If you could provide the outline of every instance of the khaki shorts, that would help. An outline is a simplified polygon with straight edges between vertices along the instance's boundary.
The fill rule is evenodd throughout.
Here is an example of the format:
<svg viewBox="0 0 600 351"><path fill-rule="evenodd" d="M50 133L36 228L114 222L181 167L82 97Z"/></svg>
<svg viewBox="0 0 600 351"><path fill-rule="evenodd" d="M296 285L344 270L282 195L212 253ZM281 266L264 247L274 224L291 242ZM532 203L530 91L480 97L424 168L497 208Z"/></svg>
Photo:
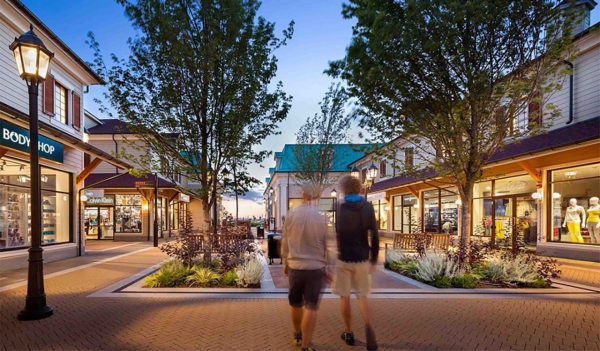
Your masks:
<svg viewBox="0 0 600 351"><path fill-rule="evenodd" d="M371 290L371 276L370 272L371 264L369 261L353 263L355 262L345 262L337 259L332 289L333 293L343 297L348 297L353 292L358 296L365 296L369 294Z"/></svg>

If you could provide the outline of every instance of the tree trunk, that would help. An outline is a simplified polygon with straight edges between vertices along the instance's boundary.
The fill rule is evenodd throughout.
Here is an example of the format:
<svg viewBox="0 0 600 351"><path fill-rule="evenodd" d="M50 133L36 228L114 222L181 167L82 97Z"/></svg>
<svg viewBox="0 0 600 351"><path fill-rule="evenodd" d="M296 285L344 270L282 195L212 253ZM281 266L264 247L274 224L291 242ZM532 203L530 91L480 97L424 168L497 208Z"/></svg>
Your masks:
<svg viewBox="0 0 600 351"><path fill-rule="evenodd" d="M473 194L474 179L470 178L466 178L464 184L459 185L459 191L462 203L460 217L461 215L460 242L460 249L463 251L459 257L468 259L472 221L471 212L472 214Z"/></svg>
<svg viewBox="0 0 600 351"><path fill-rule="evenodd" d="M236 209L235 216L236 224L235 224L237 227L239 218L238 215L239 209L238 205L239 205L238 201L237 182L236 168L234 166L233 168L234 185L235 199Z"/></svg>

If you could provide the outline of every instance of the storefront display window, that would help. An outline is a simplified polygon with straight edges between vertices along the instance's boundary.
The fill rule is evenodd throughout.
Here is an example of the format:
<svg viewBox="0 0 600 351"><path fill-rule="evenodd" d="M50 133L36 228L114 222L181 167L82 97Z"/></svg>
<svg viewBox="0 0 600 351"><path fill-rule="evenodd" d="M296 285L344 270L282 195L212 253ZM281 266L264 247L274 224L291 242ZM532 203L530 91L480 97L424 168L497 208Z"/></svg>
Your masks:
<svg viewBox="0 0 600 351"><path fill-rule="evenodd" d="M550 175L551 189L551 197L548 208L550 212L550 241L585 244L600 244L600 206L598 200L600 193L600 164L582 166L552 171Z"/></svg>
<svg viewBox="0 0 600 351"><path fill-rule="evenodd" d="M16 248L29 246L31 238L30 217L30 190L29 167L27 163L8 158L1 158L0 163L0 249ZM42 245L71 242L69 217L71 212L70 181L70 174L51 169L42 167L41 172L42 202Z"/></svg>
<svg viewBox="0 0 600 351"><path fill-rule="evenodd" d="M142 233L142 195L115 195L115 215L116 233Z"/></svg>
<svg viewBox="0 0 600 351"><path fill-rule="evenodd" d="M537 191L536 182L528 175L524 175L520 176L494 180L494 194L496 197L503 196L518 194L530 194Z"/></svg>
<svg viewBox="0 0 600 351"><path fill-rule="evenodd" d="M425 232L432 233L439 233L441 228L440 227L440 219L439 196L439 190L432 190L424 193L424 224Z"/></svg>
<svg viewBox="0 0 600 351"><path fill-rule="evenodd" d="M387 201L385 200L377 200L373 201L370 202L373 206L377 223L378 223L379 229L383 230L387 230L388 229L387 222L387 212L388 208Z"/></svg>
<svg viewBox="0 0 600 351"><path fill-rule="evenodd" d="M417 197L412 195L393 196L394 213L393 220L393 229L396 231L400 231L403 233L415 233L419 231L420 215L418 206Z"/></svg>

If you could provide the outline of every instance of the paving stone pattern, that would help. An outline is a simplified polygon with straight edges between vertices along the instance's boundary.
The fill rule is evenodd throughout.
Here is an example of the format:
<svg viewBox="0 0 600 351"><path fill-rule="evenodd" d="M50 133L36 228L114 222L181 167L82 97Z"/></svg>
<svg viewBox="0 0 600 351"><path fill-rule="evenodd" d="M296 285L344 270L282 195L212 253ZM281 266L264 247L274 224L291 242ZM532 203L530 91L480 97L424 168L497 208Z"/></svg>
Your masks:
<svg viewBox="0 0 600 351"><path fill-rule="evenodd" d="M48 279L45 284L49 303L55 310L55 315L45 320L29 322L18 322L15 317L24 304L25 286L0 293L0 350L295 350L289 343L291 331L289 309L285 299L257 299L253 300L219 299L212 300L148 297L90 298L89 294L132 275L166 258L157 250L153 249ZM378 335L381 350L585 350L600 350L600 303L599 294L584 295L526 296L514 298L484 299L445 299L373 300L375 327ZM364 343L354 348L343 345L339 337L341 326L337 300L324 300L321 305L314 345L320 350L364 350ZM358 311L354 305L356 331L359 342L364 342L363 330L359 322ZM140 247L129 247L133 252Z"/></svg>

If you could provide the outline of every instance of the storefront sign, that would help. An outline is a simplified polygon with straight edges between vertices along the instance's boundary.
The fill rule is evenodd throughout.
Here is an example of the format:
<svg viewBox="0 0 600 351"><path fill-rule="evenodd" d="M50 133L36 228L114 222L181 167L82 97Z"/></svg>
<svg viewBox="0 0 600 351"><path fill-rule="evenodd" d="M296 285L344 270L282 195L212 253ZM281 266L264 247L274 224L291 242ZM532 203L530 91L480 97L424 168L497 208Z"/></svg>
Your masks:
<svg viewBox="0 0 600 351"><path fill-rule="evenodd" d="M28 152L30 151L30 135L28 130L0 119L0 145L21 151ZM38 147L40 157L50 160L62 163L64 155L64 145L39 134Z"/></svg>
<svg viewBox="0 0 600 351"><path fill-rule="evenodd" d="M179 201L182 202L190 202L190 196L186 194L180 193L179 196Z"/></svg>
<svg viewBox="0 0 600 351"><path fill-rule="evenodd" d="M89 197L87 201L87 206L111 206L115 205L115 196L113 195L103 195L105 196L97 197Z"/></svg>
<svg viewBox="0 0 600 351"><path fill-rule="evenodd" d="M104 195L104 189L88 189L84 191L85 195L89 198L96 197L103 197Z"/></svg>

